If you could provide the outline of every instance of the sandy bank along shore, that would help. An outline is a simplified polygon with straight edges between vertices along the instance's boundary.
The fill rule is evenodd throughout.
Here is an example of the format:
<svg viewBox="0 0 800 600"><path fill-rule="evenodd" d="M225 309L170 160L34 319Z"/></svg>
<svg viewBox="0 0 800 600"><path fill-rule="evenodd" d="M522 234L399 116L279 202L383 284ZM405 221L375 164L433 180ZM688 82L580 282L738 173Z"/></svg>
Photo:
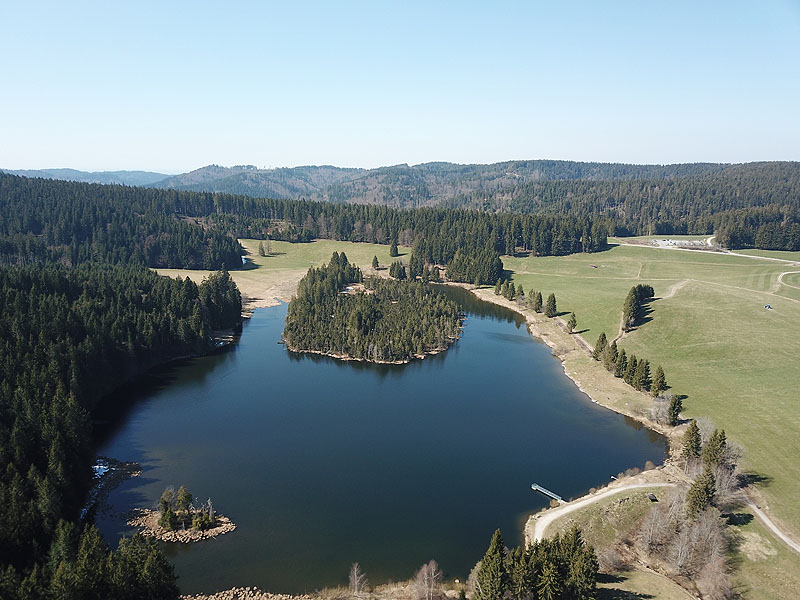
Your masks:
<svg viewBox="0 0 800 600"><path fill-rule="evenodd" d="M228 590L218 592L210 594L185 595L181 596L182 600L312 600L312 597L308 595L294 595L276 594L265 592L256 587L235 587Z"/></svg>
<svg viewBox="0 0 800 600"><path fill-rule="evenodd" d="M146 509L135 509L131 518L127 521L128 525L140 528L140 533L145 536L153 537L159 540L168 542L191 543L217 537L236 529L236 525L228 518L222 515L216 515L217 527L205 530L190 529L171 531L162 528L158 523L160 512Z"/></svg>

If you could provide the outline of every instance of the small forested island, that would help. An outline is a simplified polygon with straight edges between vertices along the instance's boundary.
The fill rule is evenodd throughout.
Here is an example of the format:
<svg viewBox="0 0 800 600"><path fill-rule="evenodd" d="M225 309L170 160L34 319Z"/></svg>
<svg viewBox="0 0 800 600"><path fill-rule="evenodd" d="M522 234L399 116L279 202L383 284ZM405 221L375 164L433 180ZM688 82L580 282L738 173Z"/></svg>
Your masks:
<svg viewBox="0 0 800 600"><path fill-rule="evenodd" d="M403 363L445 350L457 339L463 317L457 305L426 283L406 280L396 281L376 277L364 278L360 268L349 263L345 254L334 252L328 265L311 269L299 284L297 294L290 302L283 336L288 349L297 352L319 353L339 358L384 363Z"/></svg>
<svg viewBox="0 0 800 600"><path fill-rule="evenodd" d="M159 500L158 510L139 509L134 511L132 518L128 519L128 524L142 529L141 534L164 541L189 543L215 537L234 530L236 526L226 517L215 512L210 498L204 503L196 504L192 495L182 484L176 492L171 486L165 489Z"/></svg>

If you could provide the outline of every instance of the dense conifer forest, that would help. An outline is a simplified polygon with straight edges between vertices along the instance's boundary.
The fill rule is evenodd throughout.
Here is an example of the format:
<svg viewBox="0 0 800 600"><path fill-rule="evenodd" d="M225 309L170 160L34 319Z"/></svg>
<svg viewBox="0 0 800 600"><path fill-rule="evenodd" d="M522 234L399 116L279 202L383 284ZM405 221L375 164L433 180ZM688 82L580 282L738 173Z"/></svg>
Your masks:
<svg viewBox="0 0 800 600"><path fill-rule="evenodd" d="M218 273L199 286L191 282L164 278L136 265L122 266L82 264L72 267L51 263L33 266L7 266L0 268L0 451L0 562L3 566L2 598L15 598L9 590L22 580L19 598L39 598L49 589L57 597L109 597L95 590L116 590L114 597L143 597L136 581L146 576L142 570L148 564L168 580L171 572L160 553L148 563L153 546L141 540L131 542L104 572L107 550L92 532L62 531L61 519L76 519L91 477L92 445L92 414L107 401L106 395L122 383L156 364L181 356L207 352L212 348L211 329L234 327L240 322L241 304L240 294L227 273ZM119 568L130 581L117 588L103 578ZM84 596L59 591L63 586L73 590L93 589ZM101 565L79 564L103 555Z"/></svg>
<svg viewBox="0 0 800 600"><path fill-rule="evenodd" d="M461 314L456 304L424 283L409 280L397 281L373 277L365 280L358 268L350 264L345 254L335 252L328 265L311 269L300 282L297 295L290 301L284 336L288 348L295 351L313 351L336 356L361 359L378 362L404 362L425 354L444 349L457 338L461 319ZM345 291L345 285L362 283L363 289Z"/></svg>

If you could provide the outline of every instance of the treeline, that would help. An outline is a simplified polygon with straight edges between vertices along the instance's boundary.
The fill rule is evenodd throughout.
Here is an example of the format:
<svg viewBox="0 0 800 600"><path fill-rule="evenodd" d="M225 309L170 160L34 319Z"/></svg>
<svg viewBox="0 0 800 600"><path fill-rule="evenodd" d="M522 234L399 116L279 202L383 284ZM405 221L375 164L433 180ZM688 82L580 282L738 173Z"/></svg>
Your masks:
<svg viewBox="0 0 800 600"><path fill-rule="evenodd" d="M295 351L313 351L336 356L388 362L408 361L416 356L445 348L457 338L461 317L457 305L424 283L411 281L399 281L371 278L364 281L365 290L352 293L343 292L343 286L363 282L362 272L358 268L350 264L345 254L334 252L328 265L311 269L301 281L296 295L289 304L284 336L288 348Z"/></svg>
<svg viewBox="0 0 800 600"><path fill-rule="evenodd" d="M138 264L154 267L205 269L234 268L241 265L241 255L245 252L235 239L220 229L203 227L175 210L174 192L162 191L155 193L139 188L24 178L0 173L0 264L25 264L53 261L74 265L89 262L102 262L114 264Z"/></svg>
<svg viewBox="0 0 800 600"><path fill-rule="evenodd" d="M586 218L605 224L610 234L619 236L640 235L708 234L741 226L746 219L750 221L738 235L745 234L744 238L733 238L735 244L754 244L758 228L765 223L777 223L793 232L791 225L800 223L800 163L783 162L734 165L692 173L669 175L663 178L610 178L539 181L531 181L504 186L489 192L481 190L454 197L449 206L467 206L480 209L528 214L570 215L576 218Z"/></svg>
<svg viewBox="0 0 800 600"><path fill-rule="evenodd" d="M729 249L746 248L756 248L772 250L800 251L800 209L795 206L772 206L768 207L729 211L723 213L717 217L716 242Z"/></svg>
<svg viewBox="0 0 800 600"><path fill-rule="evenodd" d="M235 326L240 321L241 298L227 272L218 273L199 286L188 280L166 279L140 267L83 264L72 268L54 264L37 266L0 268L0 421L0 549L0 565L9 565L8 577L16 579L46 561L58 520L78 515L91 474L91 417L104 401L105 395L122 383L156 364L181 356L206 352L214 346L210 336L213 329Z"/></svg>
<svg viewBox="0 0 800 600"><path fill-rule="evenodd" d="M573 528L548 540L542 540L524 548L520 547L510 550L505 549L501 532L497 530L493 536L488 549L482 560L477 564L470 575L468 582L474 600L591 600L595 598L599 564L593 548L585 544L578 529Z"/></svg>
<svg viewBox="0 0 800 600"><path fill-rule="evenodd" d="M0 573L0 595L4 600L71 599L100 600L140 600L144 598L155 600L177 600L180 596L173 568L161 552L153 539L137 534L130 538L122 538L116 551L110 551L95 526L88 526L81 530L73 523L59 521L47 556L41 563L37 563L27 575L22 576L10 566Z"/></svg>

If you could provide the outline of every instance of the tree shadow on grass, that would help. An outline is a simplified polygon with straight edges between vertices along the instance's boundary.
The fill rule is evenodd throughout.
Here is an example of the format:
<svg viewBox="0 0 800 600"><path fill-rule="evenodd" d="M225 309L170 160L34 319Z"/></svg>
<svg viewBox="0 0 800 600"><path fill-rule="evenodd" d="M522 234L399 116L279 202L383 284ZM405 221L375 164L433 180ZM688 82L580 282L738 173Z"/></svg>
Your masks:
<svg viewBox="0 0 800 600"><path fill-rule="evenodd" d="M584 328L586 329L575 330L574 333L577 334L581 334L589 332L591 330L588 328Z"/></svg>
<svg viewBox="0 0 800 600"><path fill-rule="evenodd" d="M768 487L772 482L772 478L769 476L751 472L746 472L739 476L742 486L747 486L752 485L762 487Z"/></svg>
<svg viewBox="0 0 800 600"><path fill-rule="evenodd" d="M656 598L652 595L647 593L642 593L624 590L616 588L602 588L597 590L597 600L642 600ZM598 583L611 584L623 584L628 578L622 574L604 574L602 573L598 575Z"/></svg>

